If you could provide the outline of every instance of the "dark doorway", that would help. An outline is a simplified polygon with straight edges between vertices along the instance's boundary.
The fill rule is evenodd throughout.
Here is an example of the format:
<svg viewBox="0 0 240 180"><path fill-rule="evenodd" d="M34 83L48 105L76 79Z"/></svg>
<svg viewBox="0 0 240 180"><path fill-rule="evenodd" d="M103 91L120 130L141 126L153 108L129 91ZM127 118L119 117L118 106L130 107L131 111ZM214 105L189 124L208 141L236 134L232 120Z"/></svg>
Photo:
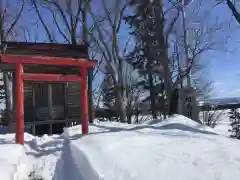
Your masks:
<svg viewBox="0 0 240 180"><path fill-rule="evenodd" d="M38 83L34 86L35 90L35 95L36 117L36 121L46 121L63 120L65 119L65 96L64 83ZM51 126L44 122L46 124L42 125L37 125L36 128L36 135L51 134L59 134L63 132L63 128L65 125L64 123L56 124L54 123L53 122Z"/></svg>

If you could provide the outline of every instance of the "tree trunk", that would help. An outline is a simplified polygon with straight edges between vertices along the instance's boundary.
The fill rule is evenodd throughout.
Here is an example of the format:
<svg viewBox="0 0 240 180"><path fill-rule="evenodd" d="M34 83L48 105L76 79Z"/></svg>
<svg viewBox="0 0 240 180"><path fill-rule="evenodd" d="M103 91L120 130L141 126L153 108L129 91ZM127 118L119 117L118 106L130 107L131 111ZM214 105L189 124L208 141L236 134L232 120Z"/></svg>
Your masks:
<svg viewBox="0 0 240 180"><path fill-rule="evenodd" d="M123 101L120 101L119 104L119 113L120 121L123 123L127 122L126 121L126 113Z"/></svg>
<svg viewBox="0 0 240 180"><path fill-rule="evenodd" d="M233 15L238 23L240 24L240 13L239 13L231 0L227 0L227 4L230 9L231 10Z"/></svg>
<svg viewBox="0 0 240 180"><path fill-rule="evenodd" d="M139 122L139 105L137 103L135 115L136 115L136 122L134 122L138 124Z"/></svg>
<svg viewBox="0 0 240 180"><path fill-rule="evenodd" d="M131 116L132 118L132 109L133 109L131 105L132 104L128 105L126 109L127 115L127 123L130 124L132 123Z"/></svg>
<svg viewBox="0 0 240 180"><path fill-rule="evenodd" d="M157 34L157 38L159 42L159 47L161 50L160 56L157 58L160 58L160 64L163 68L163 72L164 86L166 94L167 102L166 100L167 112L169 112L170 108L170 102L172 91L172 82L170 70L169 66L168 51L167 44L164 33L164 25L163 8L162 1L160 1L156 0L155 2L154 0L156 8L155 7L156 14L158 18L155 20L157 21L156 25L159 32Z"/></svg>
<svg viewBox="0 0 240 180"><path fill-rule="evenodd" d="M121 87L117 86L116 87L116 106L118 113L119 119L120 117L120 122L125 123L126 121L126 112L125 105L124 101L125 99L121 90Z"/></svg>
<svg viewBox="0 0 240 180"><path fill-rule="evenodd" d="M149 85L150 95L151 107L152 115L153 119L156 119L157 117L155 106L155 103L156 95L154 91L153 78L151 74L152 73L148 73L148 79Z"/></svg>
<svg viewBox="0 0 240 180"><path fill-rule="evenodd" d="M169 109L169 115L177 114L178 112L178 104L179 94L179 90L176 88L172 93L170 100Z"/></svg>
<svg viewBox="0 0 240 180"><path fill-rule="evenodd" d="M12 124L13 120L13 114L12 101L12 97L10 85L10 81L9 74L5 72L3 74L4 83L5 93L6 108L7 110L8 120L8 122L9 128Z"/></svg>

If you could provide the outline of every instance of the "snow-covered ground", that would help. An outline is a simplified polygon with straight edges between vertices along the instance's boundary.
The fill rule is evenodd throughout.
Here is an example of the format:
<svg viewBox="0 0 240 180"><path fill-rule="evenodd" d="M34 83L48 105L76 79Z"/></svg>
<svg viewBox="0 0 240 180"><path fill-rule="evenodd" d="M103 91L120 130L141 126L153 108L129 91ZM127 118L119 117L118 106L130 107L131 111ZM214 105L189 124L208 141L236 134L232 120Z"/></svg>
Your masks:
<svg viewBox="0 0 240 180"><path fill-rule="evenodd" d="M39 137L35 137L29 134L25 133L25 145L23 146L14 144L15 134L10 134L0 135L0 171L1 179L8 180L52 180L55 175L56 177L55 171L56 165L60 158L63 151L64 145L64 138L60 136L50 136L45 135L40 138ZM37 177L41 177L44 179L37 179Z"/></svg>
<svg viewBox="0 0 240 180"><path fill-rule="evenodd" d="M231 123L228 116L227 112L225 113L221 116L221 119L214 129L214 131L218 133L219 134L224 135L229 137L231 134L232 133L228 131L231 129L230 123Z"/></svg>
<svg viewBox="0 0 240 180"><path fill-rule="evenodd" d="M168 180L176 179L181 180L198 180L202 179L213 180L238 180L240 176L240 141L216 134L214 130L210 128L199 124L189 119L182 116L176 115L164 121L153 120L148 121L140 125L131 125L118 123L102 122L98 122L90 126L90 131L89 135L81 135L81 127L77 126L65 129L63 135L59 136L44 136L40 138L25 134L25 145L22 147L13 143L14 135L10 134L0 135L0 169L1 179L8 180L12 179L17 180L35 180L31 177L38 176L45 180L150 180L157 180L161 179Z"/></svg>
<svg viewBox="0 0 240 180"><path fill-rule="evenodd" d="M229 137L232 134L228 131L232 128L230 126L229 113L228 115L229 111L228 109L226 110L213 111L205 112L200 112L199 114L199 118L201 121L202 123L204 120L204 118L208 119L208 117L211 113L215 114L212 116L214 117L212 118L217 120L216 125L214 128L214 131L219 134Z"/></svg>

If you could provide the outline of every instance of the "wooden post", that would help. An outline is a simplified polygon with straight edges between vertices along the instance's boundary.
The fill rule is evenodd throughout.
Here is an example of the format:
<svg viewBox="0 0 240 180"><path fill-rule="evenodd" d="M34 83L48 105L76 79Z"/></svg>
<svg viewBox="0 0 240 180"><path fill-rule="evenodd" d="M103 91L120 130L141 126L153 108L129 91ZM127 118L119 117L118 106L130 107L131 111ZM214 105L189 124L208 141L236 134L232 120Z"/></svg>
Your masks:
<svg viewBox="0 0 240 180"><path fill-rule="evenodd" d="M84 67L80 68L81 78L80 84L81 92L80 90L81 94L80 96L81 104L81 114L82 122L81 120L82 124L82 133L84 134L88 134L88 118L89 120L88 108L87 85L87 68L82 68Z"/></svg>
<svg viewBox="0 0 240 180"><path fill-rule="evenodd" d="M66 83L68 82L64 83L64 118L66 121L65 126L70 127L70 124L68 116L68 99L67 101L68 95L68 83Z"/></svg>
<svg viewBox="0 0 240 180"><path fill-rule="evenodd" d="M87 90L88 92L88 101L89 103L88 102L89 116L89 123L93 123L93 103L92 90L92 86L93 70L94 70L93 67L89 67L91 68L88 68L88 84L87 82L88 86Z"/></svg>
<svg viewBox="0 0 240 180"><path fill-rule="evenodd" d="M13 113L12 118L13 116L12 120L12 123L15 123L16 123L16 72L12 72L12 103ZM12 125L11 123L11 130L12 128L16 129L16 127L12 127Z"/></svg>
<svg viewBox="0 0 240 180"><path fill-rule="evenodd" d="M36 133L36 125L34 123L32 126L32 133L35 137Z"/></svg>
<svg viewBox="0 0 240 180"><path fill-rule="evenodd" d="M50 82L48 85L47 83L48 91L48 108L49 116L51 120L53 119L52 116L52 85ZM49 134L52 134L52 124L49 124Z"/></svg>
<svg viewBox="0 0 240 180"><path fill-rule="evenodd" d="M17 63L16 66L16 143L20 144L24 144L24 97L23 80L23 64L19 63Z"/></svg>
<svg viewBox="0 0 240 180"><path fill-rule="evenodd" d="M32 86L32 109L33 107L32 112L32 116L34 122L36 119L36 102L35 87L33 83ZM36 133L36 128L34 123L32 126L32 133L35 137Z"/></svg>

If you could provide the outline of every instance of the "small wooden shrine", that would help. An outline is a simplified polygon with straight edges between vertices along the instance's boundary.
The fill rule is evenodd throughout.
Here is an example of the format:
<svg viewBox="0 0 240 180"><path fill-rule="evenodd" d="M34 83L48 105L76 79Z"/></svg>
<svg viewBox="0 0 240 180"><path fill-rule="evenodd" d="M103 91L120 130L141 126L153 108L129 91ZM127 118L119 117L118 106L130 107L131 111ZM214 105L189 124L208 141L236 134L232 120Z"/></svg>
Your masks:
<svg viewBox="0 0 240 180"><path fill-rule="evenodd" d="M85 45L75 45L59 44L39 43L12 42L3 42L5 49L3 54L1 54L0 60L1 62L0 67L2 71L13 72L13 78L13 105L16 112L14 115L16 123L16 142L22 144L24 143L24 128L29 125L33 134L39 134L44 129L48 129L51 135L54 126L68 126L73 123L77 124L81 122L83 135L88 133L88 117L89 119L88 105L89 99L87 91L87 75L88 69L94 67L97 62L93 60L88 60L88 47Z"/></svg>

